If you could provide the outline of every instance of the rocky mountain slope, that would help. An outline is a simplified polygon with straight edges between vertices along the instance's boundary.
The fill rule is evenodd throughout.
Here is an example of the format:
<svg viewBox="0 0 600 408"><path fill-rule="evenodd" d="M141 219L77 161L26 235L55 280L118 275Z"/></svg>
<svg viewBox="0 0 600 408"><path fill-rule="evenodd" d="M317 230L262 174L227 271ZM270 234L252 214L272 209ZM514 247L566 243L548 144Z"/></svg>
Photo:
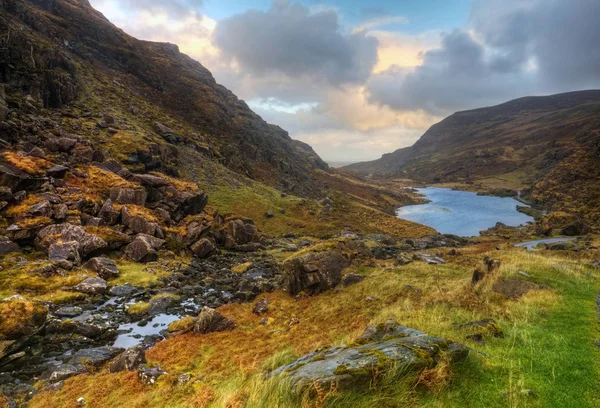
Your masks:
<svg viewBox="0 0 600 408"><path fill-rule="evenodd" d="M600 192L596 162L593 156L600 138L600 91L590 90L540 97L527 97L511 101L497 106L455 113L432 127L411 147L400 149L375 161L356 164L346 167L361 174L368 174L408 178L427 183L454 182L472 183L492 178L498 183L508 186L518 185L523 189L532 188L531 195L538 203L552 209L567 208L587 217L590 224L598 218L589 218L595 199ZM552 194L547 190L552 185Z"/></svg>

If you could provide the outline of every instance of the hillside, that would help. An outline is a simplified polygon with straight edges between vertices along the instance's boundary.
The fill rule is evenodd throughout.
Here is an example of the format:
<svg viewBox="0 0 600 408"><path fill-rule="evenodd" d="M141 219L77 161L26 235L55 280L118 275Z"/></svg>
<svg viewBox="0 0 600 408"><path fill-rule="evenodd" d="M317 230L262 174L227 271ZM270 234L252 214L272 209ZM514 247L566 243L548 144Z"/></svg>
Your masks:
<svg viewBox="0 0 600 408"><path fill-rule="evenodd" d="M600 91L591 90L540 97L527 97L511 101L497 106L455 113L432 127L411 147L400 149L375 161L354 164L345 168L362 174L388 177L407 178L426 183L477 183L526 190L533 188L532 196L537 203L552 209L567 208L576 212L570 215L584 213L591 224L596 218L587 217L594 206L590 198L597 196L600 191L594 160L588 159L589 153L595 151L600 135ZM548 194L547 185L554 185L553 194ZM571 176L566 177L567 168Z"/></svg>

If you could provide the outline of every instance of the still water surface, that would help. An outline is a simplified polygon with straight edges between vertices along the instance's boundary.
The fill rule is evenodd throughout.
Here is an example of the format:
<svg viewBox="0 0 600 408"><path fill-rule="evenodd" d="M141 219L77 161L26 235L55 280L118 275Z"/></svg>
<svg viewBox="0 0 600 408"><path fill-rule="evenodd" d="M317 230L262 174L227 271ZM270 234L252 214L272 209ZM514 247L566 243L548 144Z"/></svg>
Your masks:
<svg viewBox="0 0 600 408"><path fill-rule="evenodd" d="M510 226L519 226L535 220L533 218L517 211L517 205L525 205L512 198L485 196L480 196L472 192L459 191L446 188L429 187L416 189L432 202L426 204L406 206L397 209L397 217L429 226L444 234L453 234L461 236L477 236L481 231L495 226L498 221Z"/></svg>

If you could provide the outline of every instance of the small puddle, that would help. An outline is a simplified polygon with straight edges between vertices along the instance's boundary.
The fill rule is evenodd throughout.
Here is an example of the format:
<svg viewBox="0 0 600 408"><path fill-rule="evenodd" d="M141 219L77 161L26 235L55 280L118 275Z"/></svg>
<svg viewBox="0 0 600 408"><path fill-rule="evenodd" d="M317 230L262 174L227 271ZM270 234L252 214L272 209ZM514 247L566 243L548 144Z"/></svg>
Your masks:
<svg viewBox="0 0 600 408"><path fill-rule="evenodd" d="M139 322L130 323L121 325L118 330L121 331L128 331L127 333L121 334L118 336L113 345L115 347L130 348L138 345L143 342L144 338L147 336L154 336L160 334L160 332L167 329L169 324L182 318L178 315L161 314L154 317L143 326L139 326Z"/></svg>
<svg viewBox="0 0 600 408"><path fill-rule="evenodd" d="M537 249L535 248L540 245L548 245L556 243L566 242L570 242L576 240L576 238L551 238L547 239L536 240L515 244L515 247L519 247L526 248L533 251Z"/></svg>

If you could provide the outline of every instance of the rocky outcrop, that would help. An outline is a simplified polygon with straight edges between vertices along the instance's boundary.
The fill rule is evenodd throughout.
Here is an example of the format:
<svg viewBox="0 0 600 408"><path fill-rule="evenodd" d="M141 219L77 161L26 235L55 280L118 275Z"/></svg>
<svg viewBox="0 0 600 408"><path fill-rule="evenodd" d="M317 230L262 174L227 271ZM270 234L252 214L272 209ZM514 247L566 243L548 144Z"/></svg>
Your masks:
<svg viewBox="0 0 600 408"><path fill-rule="evenodd" d="M193 327L193 332L200 334L204 334L214 332L219 332L233 330L236 326L235 322L232 321L225 317L215 310L208 307L204 307L198 317Z"/></svg>
<svg viewBox="0 0 600 408"><path fill-rule="evenodd" d="M333 386L338 390L357 389L366 389L379 377L387 375L392 371L399 374L408 375L423 369L435 367L442 356L449 356L452 361L464 360L468 355L468 349L464 346L454 343L442 338L430 336L416 330L404 327L394 322L387 322L386 324L369 328L359 340L357 346L335 346L311 353L290 364L273 371L269 376L283 375L288 379L295 391L300 392L317 384L326 390Z"/></svg>
<svg viewBox="0 0 600 408"><path fill-rule="evenodd" d="M328 251L311 253L294 258L285 262L282 275L281 283L281 287L293 295L295 295L303 291L311 295L317 294L337 286L341 282L342 276L342 272L348 265L348 260L337 251Z"/></svg>

